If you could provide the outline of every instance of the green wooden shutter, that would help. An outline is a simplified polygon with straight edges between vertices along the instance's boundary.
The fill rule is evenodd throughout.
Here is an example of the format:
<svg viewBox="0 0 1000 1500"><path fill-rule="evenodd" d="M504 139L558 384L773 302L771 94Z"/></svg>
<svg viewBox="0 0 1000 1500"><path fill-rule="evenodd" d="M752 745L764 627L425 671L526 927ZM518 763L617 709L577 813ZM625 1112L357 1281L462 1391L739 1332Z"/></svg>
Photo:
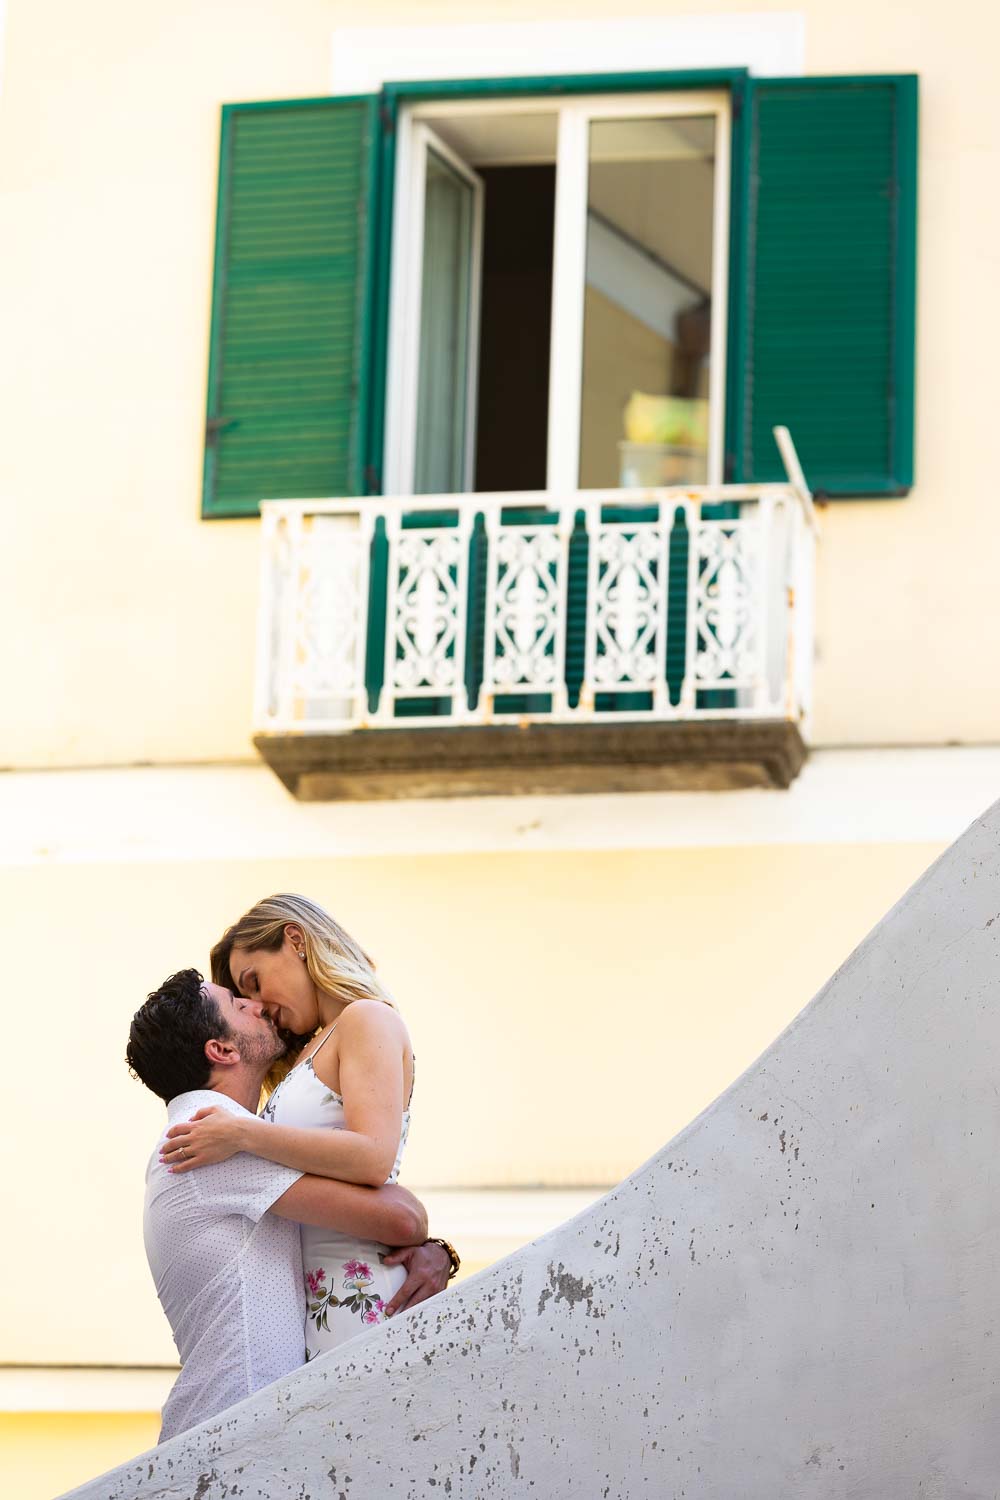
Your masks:
<svg viewBox="0 0 1000 1500"><path fill-rule="evenodd" d="M368 416L372 262L375 235L377 100L367 97L228 106L223 111L203 496L204 516L255 515L261 499L351 495L363 492L364 444Z"/></svg>
<svg viewBox="0 0 1000 1500"><path fill-rule="evenodd" d="M762 481L784 477L771 432L777 423L789 427L811 487L821 495L905 494L913 479L913 443L917 96L916 77L749 80L750 121L745 294L737 352L742 371L739 435L741 477Z"/></svg>

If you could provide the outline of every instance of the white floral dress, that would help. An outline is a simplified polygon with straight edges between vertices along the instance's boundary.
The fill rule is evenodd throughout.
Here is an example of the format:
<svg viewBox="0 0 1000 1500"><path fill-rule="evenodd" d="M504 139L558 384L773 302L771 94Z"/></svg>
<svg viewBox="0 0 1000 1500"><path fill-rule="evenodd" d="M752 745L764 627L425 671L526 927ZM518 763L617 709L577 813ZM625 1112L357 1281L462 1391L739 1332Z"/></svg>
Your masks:
<svg viewBox="0 0 1000 1500"><path fill-rule="evenodd" d="M307 1307L305 1330L307 1360L336 1347L371 1326L385 1321L384 1308L406 1278L403 1266L385 1266L381 1259L388 1247L375 1242L367 1242L326 1229L303 1225L300 1232ZM261 1114L273 1123L303 1128L345 1128L344 1099L326 1086L313 1070L313 1059L334 1031L336 1022L310 1056L295 1066L274 1091ZM396 1182L409 1128L410 1108L403 1111L400 1143L388 1182Z"/></svg>

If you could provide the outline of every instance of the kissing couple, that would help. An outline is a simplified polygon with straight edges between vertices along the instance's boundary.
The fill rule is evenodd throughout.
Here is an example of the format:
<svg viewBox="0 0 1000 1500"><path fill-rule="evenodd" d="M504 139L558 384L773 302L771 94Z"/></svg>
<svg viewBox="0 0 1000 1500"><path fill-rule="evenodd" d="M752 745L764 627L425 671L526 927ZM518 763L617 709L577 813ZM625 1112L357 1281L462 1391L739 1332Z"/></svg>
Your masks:
<svg viewBox="0 0 1000 1500"><path fill-rule="evenodd" d="M425 1207L397 1181L409 1125L414 1076L413 1050L406 1026L366 953L322 907L300 895L280 894L261 901L225 932L211 952L211 982L192 969L180 970L151 993L132 1019L126 1055L129 1068L167 1105L167 1122L146 1173L144 1244L159 1299L172 1329L182 1368L163 1410L160 1442L203 1422L271 1382L443 1289L460 1268L458 1255L447 1241L428 1239Z"/></svg>

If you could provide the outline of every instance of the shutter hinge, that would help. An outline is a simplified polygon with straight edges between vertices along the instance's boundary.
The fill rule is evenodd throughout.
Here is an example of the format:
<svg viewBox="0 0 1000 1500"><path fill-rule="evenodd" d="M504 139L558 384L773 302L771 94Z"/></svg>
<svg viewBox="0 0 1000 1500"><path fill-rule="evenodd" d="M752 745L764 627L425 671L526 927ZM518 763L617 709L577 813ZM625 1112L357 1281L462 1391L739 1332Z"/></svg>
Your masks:
<svg viewBox="0 0 1000 1500"><path fill-rule="evenodd" d="M731 452L726 452L724 459L724 483L729 483L733 482L736 466L735 455Z"/></svg>
<svg viewBox="0 0 1000 1500"><path fill-rule="evenodd" d="M219 416L210 418L206 420L205 437L206 444L214 444L221 434L234 428L239 425L239 419L233 418L227 418Z"/></svg>
<svg viewBox="0 0 1000 1500"><path fill-rule="evenodd" d="M377 495L381 493L381 486L380 475L377 468L373 465L368 464L364 470L364 480L366 493L370 495Z"/></svg>
<svg viewBox="0 0 1000 1500"><path fill-rule="evenodd" d="M392 135L395 131L395 120L393 115L384 102L380 102L379 107L379 118L383 131L387 134Z"/></svg>
<svg viewBox="0 0 1000 1500"><path fill-rule="evenodd" d="M731 108L732 120L737 123L742 117L744 102L744 94L742 88L735 88L732 93Z"/></svg>

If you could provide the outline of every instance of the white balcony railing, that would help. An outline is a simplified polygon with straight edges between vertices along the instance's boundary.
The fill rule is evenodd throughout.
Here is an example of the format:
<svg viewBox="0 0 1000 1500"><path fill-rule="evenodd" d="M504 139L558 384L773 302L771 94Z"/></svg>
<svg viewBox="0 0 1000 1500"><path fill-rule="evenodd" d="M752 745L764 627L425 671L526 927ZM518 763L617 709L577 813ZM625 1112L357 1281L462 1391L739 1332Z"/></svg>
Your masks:
<svg viewBox="0 0 1000 1500"><path fill-rule="evenodd" d="M266 502L263 506L263 554L255 713L256 731L266 734L541 721L791 719L807 732L811 683L815 514L789 435L775 429L788 477L785 483L603 492L492 494Z"/></svg>

